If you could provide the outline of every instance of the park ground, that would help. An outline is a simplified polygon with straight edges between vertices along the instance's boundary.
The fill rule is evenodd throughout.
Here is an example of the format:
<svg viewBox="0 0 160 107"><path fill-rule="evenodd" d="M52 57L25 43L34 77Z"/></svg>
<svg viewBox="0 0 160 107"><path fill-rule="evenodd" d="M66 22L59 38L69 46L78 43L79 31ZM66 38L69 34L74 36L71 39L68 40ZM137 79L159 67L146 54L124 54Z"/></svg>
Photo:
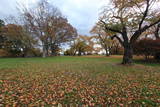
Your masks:
<svg viewBox="0 0 160 107"><path fill-rule="evenodd" d="M156 64L143 63L139 61L135 61L135 64L131 66L124 66L120 64L123 56L112 56L110 57L96 56L74 57L64 56L59 57L37 58L1 58L0 61L0 106L12 106L16 107L27 106L32 106L36 107L40 106L53 107L53 106L58 107L97 107L122 107L120 106L129 107L137 107L141 106L152 107L160 106L160 64Z"/></svg>

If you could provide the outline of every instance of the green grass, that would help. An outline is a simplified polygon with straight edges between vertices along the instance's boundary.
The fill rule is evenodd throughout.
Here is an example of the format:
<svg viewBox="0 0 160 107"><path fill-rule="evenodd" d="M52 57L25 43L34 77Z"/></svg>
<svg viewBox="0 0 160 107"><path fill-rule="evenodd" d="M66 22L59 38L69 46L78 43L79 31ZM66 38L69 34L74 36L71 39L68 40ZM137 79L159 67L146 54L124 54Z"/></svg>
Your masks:
<svg viewBox="0 0 160 107"><path fill-rule="evenodd" d="M97 106L137 106L160 106L160 64L147 64L141 63L136 61L136 64L132 66L123 66L119 64L121 61L121 57L98 57L94 56L84 57L65 57L60 57L38 58L0 58L0 102L3 106L10 105L21 106L25 105L30 106L45 106L49 107L54 105L56 106L60 105L67 106Z"/></svg>

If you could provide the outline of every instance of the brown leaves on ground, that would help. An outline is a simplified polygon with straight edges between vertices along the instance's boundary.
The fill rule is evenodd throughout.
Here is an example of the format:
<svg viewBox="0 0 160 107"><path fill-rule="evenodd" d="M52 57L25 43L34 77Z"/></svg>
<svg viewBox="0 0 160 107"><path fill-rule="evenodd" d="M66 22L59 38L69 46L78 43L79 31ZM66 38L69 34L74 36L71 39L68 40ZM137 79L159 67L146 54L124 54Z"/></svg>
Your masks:
<svg viewBox="0 0 160 107"><path fill-rule="evenodd" d="M137 74L138 75L123 74L119 72L108 74L93 76L88 72L76 71L78 72L72 71L54 72L42 71L35 73L29 72L27 75L25 71L13 71L9 70L7 76L0 80L0 102L1 106L11 106L18 107L26 105L27 106L70 106L74 107L79 106L85 107L102 106L114 106L112 107L118 106L122 107L123 106L138 106L143 105L156 106L160 105L160 78L159 80L160 72L152 72L152 74L148 73L143 75ZM10 75L9 72L13 72Z"/></svg>

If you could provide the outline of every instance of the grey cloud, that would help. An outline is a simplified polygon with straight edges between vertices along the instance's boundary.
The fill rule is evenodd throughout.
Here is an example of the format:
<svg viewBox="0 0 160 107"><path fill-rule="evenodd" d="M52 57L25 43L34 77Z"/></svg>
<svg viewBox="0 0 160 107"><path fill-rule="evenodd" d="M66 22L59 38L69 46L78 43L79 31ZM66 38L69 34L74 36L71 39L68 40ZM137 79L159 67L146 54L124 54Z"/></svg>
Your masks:
<svg viewBox="0 0 160 107"><path fill-rule="evenodd" d="M49 0L49 2L58 7L62 12L68 19L71 24L77 29L80 34L88 34L89 36L89 32L92 27L96 22L98 18L99 9L102 7L102 3L103 4L108 0ZM40 1L38 0L2 0L0 6L0 18L3 18L9 15L15 15L17 13L16 8L17 2L26 3L30 4L28 5L33 5L36 1Z"/></svg>

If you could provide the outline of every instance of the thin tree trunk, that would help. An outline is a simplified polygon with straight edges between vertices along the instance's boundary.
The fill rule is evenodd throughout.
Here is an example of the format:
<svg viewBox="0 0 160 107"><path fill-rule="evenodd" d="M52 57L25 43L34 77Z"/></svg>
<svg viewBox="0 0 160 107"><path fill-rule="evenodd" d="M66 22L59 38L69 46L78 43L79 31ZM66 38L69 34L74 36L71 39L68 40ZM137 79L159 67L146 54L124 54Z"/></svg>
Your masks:
<svg viewBox="0 0 160 107"><path fill-rule="evenodd" d="M124 50L123 60L122 64L131 65L133 62L133 49L131 44L130 43L127 43L126 45L125 43Z"/></svg>
<svg viewBox="0 0 160 107"><path fill-rule="evenodd" d="M155 54L154 57L156 60L160 60L160 52L159 52Z"/></svg>
<svg viewBox="0 0 160 107"><path fill-rule="evenodd" d="M49 48L50 47L46 46L46 55L49 56Z"/></svg>
<svg viewBox="0 0 160 107"><path fill-rule="evenodd" d="M81 56L82 55L80 51L78 54L78 56Z"/></svg>
<svg viewBox="0 0 160 107"><path fill-rule="evenodd" d="M54 56L55 56L55 50L53 46L51 46L51 55Z"/></svg>
<svg viewBox="0 0 160 107"><path fill-rule="evenodd" d="M111 55L108 53L108 49L105 49L107 58L109 56Z"/></svg>
<svg viewBox="0 0 160 107"><path fill-rule="evenodd" d="M28 48L24 48L23 51L23 57L28 57Z"/></svg>
<svg viewBox="0 0 160 107"><path fill-rule="evenodd" d="M159 33L160 25L160 24L158 24L156 29L155 34L156 39L160 39Z"/></svg>
<svg viewBox="0 0 160 107"><path fill-rule="evenodd" d="M52 56L57 56L57 54L56 50L52 48Z"/></svg>
<svg viewBox="0 0 160 107"><path fill-rule="evenodd" d="M79 48L78 55L79 56L83 55L82 54L81 50Z"/></svg>
<svg viewBox="0 0 160 107"><path fill-rule="evenodd" d="M57 56L57 46L54 44L52 44L51 48L51 52L52 56Z"/></svg>
<svg viewBox="0 0 160 107"><path fill-rule="evenodd" d="M73 54L73 56L76 56L76 52L78 51L74 51Z"/></svg>
<svg viewBox="0 0 160 107"><path fill-rule="evenodd" d="M43 44L43 56L41 57L46 58L46 53L47 55L45 44Z"/></svg>

